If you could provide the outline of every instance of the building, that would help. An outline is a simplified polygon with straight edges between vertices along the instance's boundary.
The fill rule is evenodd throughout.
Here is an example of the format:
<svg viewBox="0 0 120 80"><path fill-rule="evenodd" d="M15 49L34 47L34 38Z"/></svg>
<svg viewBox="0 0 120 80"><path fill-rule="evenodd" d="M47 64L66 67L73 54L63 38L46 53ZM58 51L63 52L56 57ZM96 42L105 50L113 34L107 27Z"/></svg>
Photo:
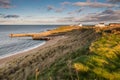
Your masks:
<svg viewBox="0 0 120 80"><path fill-rule="evenodd" d="M98 23L100 24L96 24L95 27L105 27L105 24L103 23Z"/></svg>
<svg viewBox="0 0 120 80"><path fill-rule="evenodd" d="M78 26L82 27L83 25L82 24L78 24Z"/></svg>

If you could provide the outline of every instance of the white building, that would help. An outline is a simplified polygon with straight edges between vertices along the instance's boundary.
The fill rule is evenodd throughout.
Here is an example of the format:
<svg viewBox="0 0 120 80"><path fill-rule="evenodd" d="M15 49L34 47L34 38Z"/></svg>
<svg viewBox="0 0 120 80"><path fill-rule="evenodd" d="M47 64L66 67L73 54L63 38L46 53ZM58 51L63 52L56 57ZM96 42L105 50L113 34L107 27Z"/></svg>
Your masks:
<svg viewBox="0 0 120 80"><path fill-rule="evenodd" d="M105 27L105 24L103 23L98 23L100 24L96 24L95 27Z"/></svg>
<svg viewBox="0 0 120 80"><path fill-rule="evenodd" d="M78 26L82 27L83 25L82 24L78 24Z"/></svg>

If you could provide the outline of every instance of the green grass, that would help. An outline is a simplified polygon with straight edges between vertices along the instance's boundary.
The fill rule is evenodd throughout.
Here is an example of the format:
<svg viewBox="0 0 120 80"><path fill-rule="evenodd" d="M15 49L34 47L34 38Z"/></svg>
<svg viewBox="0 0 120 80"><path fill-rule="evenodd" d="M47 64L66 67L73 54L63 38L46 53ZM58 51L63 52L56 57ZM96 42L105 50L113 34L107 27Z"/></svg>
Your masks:
<svg viewBox="0 0 120 80"><path fill-rule="evenodd" d="M81 49L78 49L77 51L70 53L69 53L60 59L58 60L47 69L39 75L39 80L76 80L74 79L79 80L120 80L120 35L108 34L104 34L100 39L93 43L89 46L85 46ZM33 76L32 78L29 78L29 80L35 80Z"/></svg>

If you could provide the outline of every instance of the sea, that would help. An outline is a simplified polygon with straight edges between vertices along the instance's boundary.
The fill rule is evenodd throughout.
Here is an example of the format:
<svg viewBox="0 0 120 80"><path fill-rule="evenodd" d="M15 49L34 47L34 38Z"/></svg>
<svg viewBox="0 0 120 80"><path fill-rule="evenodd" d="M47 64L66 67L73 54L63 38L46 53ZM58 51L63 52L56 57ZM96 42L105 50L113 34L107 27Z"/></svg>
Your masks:
<svg viewBox="0 0 120 80"><path fill-rule="evenodd" d="M36 33L43 32L45 31L54 29L60 26L61 25L0 25L0 59L4 58L5 57L6 57L22 52L35 48L44 44L45 44L45 41L39 40L32 40L32 38L30 37L19 37L13 38L9 37L10 34L19 33Z"/></svg>

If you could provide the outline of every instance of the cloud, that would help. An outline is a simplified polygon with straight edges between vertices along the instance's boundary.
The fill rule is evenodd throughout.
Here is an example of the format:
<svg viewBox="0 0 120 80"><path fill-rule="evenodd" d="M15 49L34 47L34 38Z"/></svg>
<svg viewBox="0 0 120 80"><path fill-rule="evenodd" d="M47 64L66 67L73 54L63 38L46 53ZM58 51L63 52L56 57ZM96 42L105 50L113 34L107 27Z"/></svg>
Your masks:
<svg viewBox="0 0 120 80"><path fill-rule="evenodd" d="M48 5L47 8L48 11L56 9L55 8L55 7L51 5Z"/></svg>
<svg viewBox="0 0 120 80"><path fill-rule="evenodd" d="M0 12L0 16L3 16L2 12L1 14Z"/></svg>
<svg viewBox="0 0 120 80"><path fill-rule="evenodd" d="M72 15L78 13L79 13L84 10L82 9L84 8L80 8L80 9L73 11L67 13Z"/></svg>
<svg viewBox="0 0 120 80"><path fill-rule="evenodd" d="M2 18L19 18L21 16L17 15L6 15Z"/></svg>
<svg viewBox="0 0 120 80"><path fill-rule="evenodd" d="M104 11L100 14L111 14L111 15L115 13L116 12L110 9L108 9Z"/></svg>
<svg viewBox="0 0 120 80"><path fill-rule="evenodd" d="M120 0L108 0L108 2L115 3L120 3Z"/></svg>
<svg viewBox="0 0 120 80"><path fill-rule="evenodd" d="M86 0L86 2L91 2L91 0Z"/></svg>
<svg viewBox="0 0 120 80"><path fill-rule="evenodd" d="M10 0L0 0L0 8L7 8L5 9L10 8L12 7L11 4Z"/></svg>
<svg viewBox="0 0 120 80"><path fill-rule="evenodd" d="M42 25L49 24L65 24L67 23L63 23L57 22L55 18L46 18L46 17L42 19L41 18L37 19L39 18L29 18L23 19L25 18L13 19L0 19L0 24L6 24L4 25L15 24L29 24L27 25L34 24L44 24ZM57 16L56 18L58 18Z"/></svg>
<svg viewBox="0 0 120 80"><path fill-rule="evenodd" d="M0 13L0 18L3 18L4 16L4 14Z"/></svg>
<svg viewBox="0 0 120 80"><path fill-rule="evenodd" d="M56 12L58 13L63 12L64 8L56 8L55 11Z"/></svg>
<svg viewBox="0 0 120 80"><path fill-rule="evenodd" d="M99 8L108 8L117 7L119 5L106 3L96 2L76 2L72 4L75 6L86 7Z"/></svg>
<svg viewBox="0 0 120 80"><path fill-rule="evenodd" d="M67 5L71 4L71 2L62 2L61 5L64 5L62 6Z"/></svg>
<svg viewBox="0 0 120 80"><path fill-rule="evenodd" d="M97 22L101 21L105 21L103 22L110 21L120 21L120 15L119 17L120 13L120 10L113 10L107 9L109 10L106 10L100 13L92 14L87 15L89 16L84 17L84 19L83 20L79 20L79 21L86 22L94 22L99 21Z"/></svg>
<svg viewBox="0 0 120 80"><path fill-rule="evenodd" d="M120 15L119 17L120 13L120 10L113 10L107 9L109 10L106 10L102 12L98 13L93 13L95 14L91 13L93 14L89 14L85 16L81 16L77 17L79 16L75 17L65 17L58 20L58 21L67 22L111 22L109 21L114 22L120 22Z"/></svg>
<svg viewBox="0 0 120 80"><path fill-rule="evenodd" d="M50 11L52 10L58 13L63 12L63 11L65 8L64 7L58 8L53 7L55 6L50 5L48 7L47 5L47 10Z"/></svg>
<svg viewBox="0 0 120 80"><path fill-rule="evenodd" d="M76 17L72 17L70 16L68 17L64 17L57 20L57 22L66 22L64 23L68 22L71 23L72 22L76 22L74 21L78 19Z"/></svg>

